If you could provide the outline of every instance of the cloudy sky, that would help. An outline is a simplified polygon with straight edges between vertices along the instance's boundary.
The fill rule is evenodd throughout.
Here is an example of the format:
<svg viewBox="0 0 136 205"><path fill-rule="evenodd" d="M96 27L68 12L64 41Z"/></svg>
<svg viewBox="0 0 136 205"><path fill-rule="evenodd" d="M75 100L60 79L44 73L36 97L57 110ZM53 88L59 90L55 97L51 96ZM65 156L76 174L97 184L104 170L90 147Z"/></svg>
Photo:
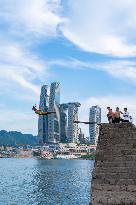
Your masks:
<svg viewBox="0 0 136 205"><path fill-rule="evenodd" d="M79 111L80 119L88 120L89 107L97 104L102 107L102 120L106 121L106 106L118 107L122 108L127 106L135 121L136 111L136 38L136 0L130 0L75 0L0 0L0 129L13 130L17 130L26 133L30 133L37 134L37 117L33 114L31 109L32 105L39 102L40 87L44 84L48 84L58 80L61 84L61 102L79 101L82 105ZM87 136L88 132L87 128L83 128Z"/></svg>

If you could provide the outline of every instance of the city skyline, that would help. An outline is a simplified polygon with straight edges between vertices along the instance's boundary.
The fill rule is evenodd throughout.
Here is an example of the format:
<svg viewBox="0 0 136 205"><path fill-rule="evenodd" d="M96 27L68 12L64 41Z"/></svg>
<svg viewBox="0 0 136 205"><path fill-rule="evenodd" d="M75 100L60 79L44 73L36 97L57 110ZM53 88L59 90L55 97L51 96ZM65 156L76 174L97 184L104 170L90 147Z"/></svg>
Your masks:
<svg viewBox="0 0 136 205"><path fill-rule="evenodd" d="M48 115L39 115L38 122L38 142L42 144L49 143L60 143L58 142L65 143L80 143L79 138L83 138L84 138L84 134L82 132L81 128L79 128L77 123L74 123L74 121L78 121L78 108L82 105L78 102L71 102L65 103L60 102L60 93L61 95L60 87L60 83L58 82L52 82L51 85L42 85L41 89L39 105L39 109L42 111L47 112L55 111L55 113ZM85 139L81 139L82 142ZM79 136L80 133L80 137Z"/></svg>
<svg viewBox="0 0 136 205"><path fill-rule="evenodd" d="M106 107L111 106L114 111L117 106L123 111L123 107L128 107L128 110L132 116L135 124L136 120L135 114L136 110L135 102L136 98L135 92L136 66L135 60L136 56L135 26L136 22L134 9L136 5L135 0L129 1L128 0L111 1L102 0L101 2L90 0L86 0L86 4L81 0L74 1L54 0L49 1L45 0L28 0L19 0L6 1L0 0L0 18L1 16L0 28L1 32L0 37L0 69L1 73L0 78L0 129L20 131L24 133L28 133L37 134L37 118L30 109L34 103L39 104L39 98L41 86L53 82L60 82L62 87L61 90L62 102L80 102L82 105L80 109L79 118L88 121L88 111L91 106L96 105L102 107L102 122L107 122L106 113ZM82 125L83 131L87 136L88 128Z"/></svg>

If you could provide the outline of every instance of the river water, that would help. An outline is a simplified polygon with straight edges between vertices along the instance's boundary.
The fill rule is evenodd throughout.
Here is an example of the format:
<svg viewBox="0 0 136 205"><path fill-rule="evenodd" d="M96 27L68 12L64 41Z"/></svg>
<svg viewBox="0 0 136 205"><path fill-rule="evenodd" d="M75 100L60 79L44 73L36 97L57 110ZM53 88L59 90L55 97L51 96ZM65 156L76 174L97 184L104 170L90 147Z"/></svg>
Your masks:
<svg viewBox="0 0 136 205"><path fill-rule="evenodd" d="M56 160L24 159L6 158L4 159L0 159L0 205L88 205L90 197L91 175L93 167L93 161L89 160Z"/></svg>

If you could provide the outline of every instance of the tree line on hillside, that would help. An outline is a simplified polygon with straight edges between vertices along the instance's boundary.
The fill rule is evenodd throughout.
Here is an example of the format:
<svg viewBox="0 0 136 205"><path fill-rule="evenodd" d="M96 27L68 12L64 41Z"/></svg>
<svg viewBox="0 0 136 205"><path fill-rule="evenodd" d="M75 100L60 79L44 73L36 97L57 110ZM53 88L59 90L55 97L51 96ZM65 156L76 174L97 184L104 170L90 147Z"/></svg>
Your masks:
<svg viewBox="0 0 136 205"><path fill-rule="evenodd" d="M20 132L14 131L10 131L8 132L4 130L1 130L0 133L0 146L11 146L15 147L20 146L29 145L33 146L37 144L37 137L32 135L33 134L23 134Z"/></svg>

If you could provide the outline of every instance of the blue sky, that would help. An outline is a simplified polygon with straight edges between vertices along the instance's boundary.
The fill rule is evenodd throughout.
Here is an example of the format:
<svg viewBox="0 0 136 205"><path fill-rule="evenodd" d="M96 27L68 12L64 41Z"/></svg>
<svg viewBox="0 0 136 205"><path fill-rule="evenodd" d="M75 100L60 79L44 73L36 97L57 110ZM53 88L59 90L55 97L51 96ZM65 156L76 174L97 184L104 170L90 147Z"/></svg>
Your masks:
<svg viewBox="0 0 136 205"><path fill-rule="evenodd" d="M32 104L39 103L40 87L44 84L49 84L55 81L59 81L61 85L61 102L79 101L82 105L79 111L80 119L88 120L89 108L93 105L98 105L102 107L102 119L106 122L106 109L107 105L112 106L114 110L117 105L122 109L127 106L135 121L136 110L135 106L136 96L135 92L136 88L136 17L135 12L136 4L136 0L120 0L116 1L110 0L104 0L98 1L88 0L84 1L80 0L28 0L0 0L0 100L0 129L13 130L17 130L26 133L30 133L37 134L37 117L31 111ZM83 127L84 132L88 135L88 128Z"/></svg>

